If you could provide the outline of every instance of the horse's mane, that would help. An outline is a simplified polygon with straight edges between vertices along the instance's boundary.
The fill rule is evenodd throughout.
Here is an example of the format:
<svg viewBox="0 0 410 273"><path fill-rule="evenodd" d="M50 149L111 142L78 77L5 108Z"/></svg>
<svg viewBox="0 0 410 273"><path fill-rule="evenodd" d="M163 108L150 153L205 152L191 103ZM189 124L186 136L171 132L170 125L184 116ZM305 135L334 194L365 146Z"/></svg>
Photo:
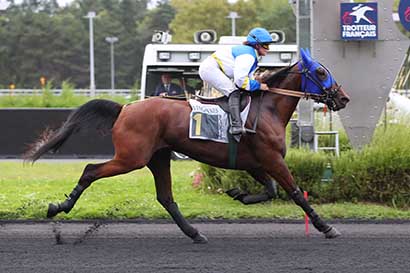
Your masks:
<svg viewBox="0 0 410 273"><path fill-rule="evenodd" d="M288 74L290 70L294 67L295 64L294 64L286 67L282 68L278 70L278 69L265 70L262 74L261 76L262 78L262 82L266 83L269 87L274 87L278 85Z"/></svg>

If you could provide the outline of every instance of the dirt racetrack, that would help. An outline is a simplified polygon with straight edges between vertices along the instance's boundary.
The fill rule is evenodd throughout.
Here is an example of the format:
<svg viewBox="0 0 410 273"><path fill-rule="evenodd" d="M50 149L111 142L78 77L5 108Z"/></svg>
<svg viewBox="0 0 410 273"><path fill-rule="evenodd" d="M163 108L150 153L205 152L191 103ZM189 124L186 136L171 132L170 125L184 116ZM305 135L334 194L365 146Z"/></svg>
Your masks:
<svg viewBox="0 0 410 273"><path fill-rule="evenodd" d="M332 240L325 239L322 235L313 230L308 238L304 233L304 225L300 222L294 223L250 222L226 222L194 223L208 238L210 243L203 245L194 244L180 232L176 225L169 223L113 222L67 222L63 223L45 222L0 222L0 273L88 272L104 273L108 272L209 272L327 272L370 273L379 272L410 272L410 223L333 223L343 233L342 237Z"/></svg>

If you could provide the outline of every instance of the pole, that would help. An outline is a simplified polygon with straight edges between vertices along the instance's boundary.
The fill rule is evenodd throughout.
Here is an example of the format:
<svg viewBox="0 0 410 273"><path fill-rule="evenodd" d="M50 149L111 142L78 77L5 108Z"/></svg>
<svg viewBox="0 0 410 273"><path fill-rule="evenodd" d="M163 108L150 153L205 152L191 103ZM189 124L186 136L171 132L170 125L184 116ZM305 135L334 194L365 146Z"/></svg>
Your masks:
<svg viewBox="0 0 410 273"><path fill-rule="evenodd" d="M332 110L329 109L329 130L332 131L333 129L333 121L332 114Z"/></svg>
<svg viewBox="0 0 410 273"><path fill-rule="evenodd" d="M224 17L230 19L231 19L231 24L232 36L236 36L236 22L235 20L239 18L240 18L242 17L237 15L239 14L236 12L230 12L228 16Z"/></svg>
<svg viewBox="0 0 410 273"><path fill-rule="evenodd" d="M114 83L114 43L112 43L110 44L111 62L111 89L113 93L115 88Z"/></svg>
<svg viewBox="0 0 410 273"><path fill-rule="evenodd" d="M112 95L114 95L115 85L115 71L114 52L114 43L118 41L118 38L116 37L106 37L105 40L109 43L110 43L111 68L111 91Z"/></svg>
<svg viewBox="0 0 410 273"><path fill-rule="evenodd" d="M311 8L312 0L297 0L296 3L297 32L297 39L298 49L303 48L311 49L312 42L311 37ZM298 119L297 124L299 128L299 142L300 146L306 146L312 149L313 147L314 123L313 100L301 100L298 105Z"/></svg>
<svg viewBox="0 0 410 273"><path fill-rule="evenodd" d="M94 67L94 44L93 23L93 19L96 15L95 11L91 11L84 17L89 19L89 35L90 61L90 94L93 98L95 95L95 86Z"/></svg>
<svg viewBox="0 0 410 273"><path fill-rule="evenodd" d="M307 214L305 213L304 217L305 223L305 236L309 236L309 218ZM308 192L306 191L302 192L304 193L304 197L307 202L308 200Z"/></svg>

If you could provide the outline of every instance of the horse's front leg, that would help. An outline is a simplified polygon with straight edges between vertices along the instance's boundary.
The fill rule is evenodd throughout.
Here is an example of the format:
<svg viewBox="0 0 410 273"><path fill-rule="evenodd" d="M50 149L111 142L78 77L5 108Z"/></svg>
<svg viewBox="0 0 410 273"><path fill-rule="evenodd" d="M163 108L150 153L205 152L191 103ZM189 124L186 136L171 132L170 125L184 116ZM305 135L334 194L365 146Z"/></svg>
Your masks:
<svg viewBox="0 0 410 273"><path fill-rule="evenodd" d="M271 200L277 196L277 189L276 182L262 169L254 169L247 171L256 181L265 186L266 192L258 194L251 194L244 192L237 188L231 189L225 192L235 200L237 200L246 205L259 203L264 202Z"/></svg>
<svg viewBox="0 0 410 273"><path fill-rule="evenodd" d="M295 183L293 178L282 156L279 152L272 152L270 157L267 156L263 157L263 165L266 170L282 187L286 191L296 204L300 206L305 212L309 217L312 223L317 230L325 234L325 238L335 238L341 235L339 231L335 228L325 223L310 205L303 195L300 189Z"/></svg>
<svg viewBox="0 0 410 273"><path fill-rule="evenodd" d="M158 202L164 207L184 234L191 238L195 243L207 243L207 238L203 235L188 222L181 213L177 205L173 198L171 180L170 165L171 151L167 149L163 149L155 153L150 161L147 166L151 171L154 176Z"/></svg>

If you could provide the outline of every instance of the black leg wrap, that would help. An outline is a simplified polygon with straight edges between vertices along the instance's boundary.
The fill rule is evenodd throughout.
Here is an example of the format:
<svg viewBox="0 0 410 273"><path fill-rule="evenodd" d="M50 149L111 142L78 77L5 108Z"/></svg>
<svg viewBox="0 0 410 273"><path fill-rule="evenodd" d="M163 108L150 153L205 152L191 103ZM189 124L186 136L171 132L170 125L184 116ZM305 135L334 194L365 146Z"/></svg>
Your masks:
<svg viewBox="0 0 410 273"><path fill-rule="evenodd" d="M186 235L194 239L198 234L198 231L189 224L181 214L177 205L174 201L165 205L165 207L175 222Z"/></svg>
<svg viewBox="0 0 410 273"><path fill-rule="evenodd" d="M313 212L309 215L308 213L309 218L311 219L312 223L316 229L320 231L320 232L327 233L332 227L325 223L319 216L315 211L311 211Z"/></svg>
<svg viewBox="0 0 410 273"><path fill-rule="evenodd" d="M242 191L238 188L233 188L229 190L226 191L226 195L227 194L235 200L237 200L246 205L258 203L268 201L276 197L276 192L273 188L267 187L267 192L259 194L249 194L248 192Z"/></svg>
<svg viewBox="0 0 410 273"><path fill-rule="evenodd" d="M295 203L301 207L306 213L309 217L311 221L315 228L321 232L325 232L324 233L328 232L331 228L331 226L327 225L319 216L308 203L304 197L300 189L298 189L293 192L292 192L291 196Z"/></svg>
<svg viewBox="0 0 410 273"><path fill-rule="evenodd" d="M239 201L246 205L259 203L271 200L273 198L266 193L261 193L263 194L258 194L252 195L246 194L238 196L238 198L234 198Z"/></svg>
<svg viewBox="0 0 410 273"><path fill-rule="evenodd" d="M77 185L72 191L65 201L59 205L61 208L65 213L69 213L80 196L84 190L84 188L79 184L77 184Z"/></svg>
<svg viewBox="0 0 410 273"><path fill-rule="evenodd" d="M66 213L69 213L80 196L84 190L84 186L83 188L80 184L77 184L77 185L70 194L65 201L56 205L52 204L49 204L47 215L48 218L54 217L57 214L63 211Z"/></svg>
<svg viewBox="0 0 410 273"><path fill-rule="evenodd" d="M234 188L230 189L224 192L228 195L234 199L239 195L241 194L241 190L238 188Z"/></svg>
<svg viewBox="0 0 410 273"><path fill-rule="evenodd" d="M278 196L277 184L275 180L273 180L268 183L266 185L267 194L269 195L270 199L277 198Z"/></svg>

